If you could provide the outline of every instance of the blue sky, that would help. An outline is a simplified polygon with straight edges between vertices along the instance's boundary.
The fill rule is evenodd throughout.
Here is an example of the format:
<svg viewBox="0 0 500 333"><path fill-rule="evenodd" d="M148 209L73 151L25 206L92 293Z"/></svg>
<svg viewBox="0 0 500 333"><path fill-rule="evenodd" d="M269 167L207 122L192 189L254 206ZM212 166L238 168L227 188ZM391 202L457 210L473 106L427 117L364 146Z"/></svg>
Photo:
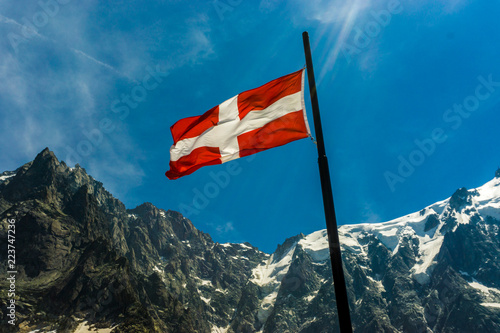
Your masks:
<svg viewBox="0 0 500 333"><path fill-rule="evenodd" d="M437 0L407 1L297 1L264 0L172 1L106 1L45 0L0 2L0 139L2 143L0 170L12 170L32 159L47 145L62 160L82 166L130 209L148 200L162 209L184 210L196 227L211 234L215 241L248 242L270 253L287 237L325 228L315 145L307 139L218 166L207 167L174 182L163 176L168 167L171 139L169 127L180 118L197 115L237 94L299 69L305 64L301 33L307 29L310 35L328 157L339 224L386 221L415 211L451 195L458 187L477 187L490 180L499 164L500 29L497 23L500 4L496 1ZM211 173L224 173L232 170L229 180L215 186ZM313 128L308 92L305 105ZM199 199L207 188L210 197Z"/></svg>

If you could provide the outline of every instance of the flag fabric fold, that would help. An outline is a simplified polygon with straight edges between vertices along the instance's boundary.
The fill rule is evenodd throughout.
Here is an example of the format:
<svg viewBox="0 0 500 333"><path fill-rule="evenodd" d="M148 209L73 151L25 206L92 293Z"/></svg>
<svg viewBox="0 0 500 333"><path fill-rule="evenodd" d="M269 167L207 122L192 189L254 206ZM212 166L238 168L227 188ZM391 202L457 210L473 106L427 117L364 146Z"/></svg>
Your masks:
<svg viewBox="0 0 500 333"><path fill-rule="evenodd" d="M204 166L219 164L275 147L310 136L310 131L306 116L304 101L304 69L268 82L260 87L243 92L229 99L199 116L185 118L178 121L170 128L174 142L170 150L170 170L165 173L169 179L176 179L192 173Z"/></svg>

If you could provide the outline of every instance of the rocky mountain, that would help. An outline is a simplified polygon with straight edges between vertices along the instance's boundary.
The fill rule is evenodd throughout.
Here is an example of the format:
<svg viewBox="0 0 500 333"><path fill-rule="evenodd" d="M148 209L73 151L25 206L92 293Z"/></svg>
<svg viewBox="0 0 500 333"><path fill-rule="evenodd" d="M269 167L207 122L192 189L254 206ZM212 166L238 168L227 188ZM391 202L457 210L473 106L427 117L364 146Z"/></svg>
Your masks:
<svg viewBox="0 0 500 333"><path fill-rule="evenodd" d="M1 278L0 285L2 291L0 332L86 332L90 328L104 332L338 332L336 308L326 234L325 230L289 238L271 254L266 254L249 244L217 243L207 234L196 229L190 221L177 212L161 210L148 202L129 210L79 166L69 167L46 148L32 161L15 170L0 173L0 249L0 276L8 276L7 253L9 225L15 224L15 325L9 325L10 299L7 295L11 281ZM356 332L500 332L500 169L493 180L474 190L459 189L449 198L409 215L384 223L345 225L339 229L353 326Z"/></svg>

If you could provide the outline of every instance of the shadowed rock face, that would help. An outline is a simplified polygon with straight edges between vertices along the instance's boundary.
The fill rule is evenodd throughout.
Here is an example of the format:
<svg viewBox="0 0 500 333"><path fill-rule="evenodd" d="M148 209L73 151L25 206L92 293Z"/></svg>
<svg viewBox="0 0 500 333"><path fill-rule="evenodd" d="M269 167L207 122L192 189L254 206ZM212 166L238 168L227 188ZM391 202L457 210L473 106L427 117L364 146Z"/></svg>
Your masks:
<svg viewBox="0 0 500 333"><path fill-rule="evenodd" d="M148 202L129 210L80 167L70 168L46 148L34 160L13 171L0 173L0 248L7 249L8 218L16 219L16 327L7 324L7 298L0 299L2 316L1 331L28 332L33 330L71 332L84 320L96 327L113 327L116 332L338 332L338 321L325 231L291 237L269 255L248 244L221 244L214 242L209 235L196 229L190 221L177 212L160 209ZM379 224L343 226L340 230L344 265L354 331L365 332L500 332L500 261L499 210L499 169L493 181L475 190L459 189L449 199L402 218ZM0 273L6 276L7 264L0 266ZM0 251L0 259L6 263L6 251ZM2 290L8 290L7 280L0 282Z"/></svg>

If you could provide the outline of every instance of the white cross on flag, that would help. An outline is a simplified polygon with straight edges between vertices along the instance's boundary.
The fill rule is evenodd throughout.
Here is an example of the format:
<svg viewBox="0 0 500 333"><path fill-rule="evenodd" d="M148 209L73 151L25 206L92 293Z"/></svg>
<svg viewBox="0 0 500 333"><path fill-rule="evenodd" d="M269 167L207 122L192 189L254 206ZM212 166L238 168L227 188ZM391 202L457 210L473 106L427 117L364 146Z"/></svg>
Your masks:
<svg viewBox="0 0 500 333"><path fill-rule="evenodd" d="M165 173L169 179L176 179L192 173L203 166L219 164L223 163L310 136L310 131L306 116L304 102L304 69L298 71L271 81L260 87L239 94L229 99L200 116L185 118L176 122L171 128L174 143L170 149L170 170Z"/></svg>

